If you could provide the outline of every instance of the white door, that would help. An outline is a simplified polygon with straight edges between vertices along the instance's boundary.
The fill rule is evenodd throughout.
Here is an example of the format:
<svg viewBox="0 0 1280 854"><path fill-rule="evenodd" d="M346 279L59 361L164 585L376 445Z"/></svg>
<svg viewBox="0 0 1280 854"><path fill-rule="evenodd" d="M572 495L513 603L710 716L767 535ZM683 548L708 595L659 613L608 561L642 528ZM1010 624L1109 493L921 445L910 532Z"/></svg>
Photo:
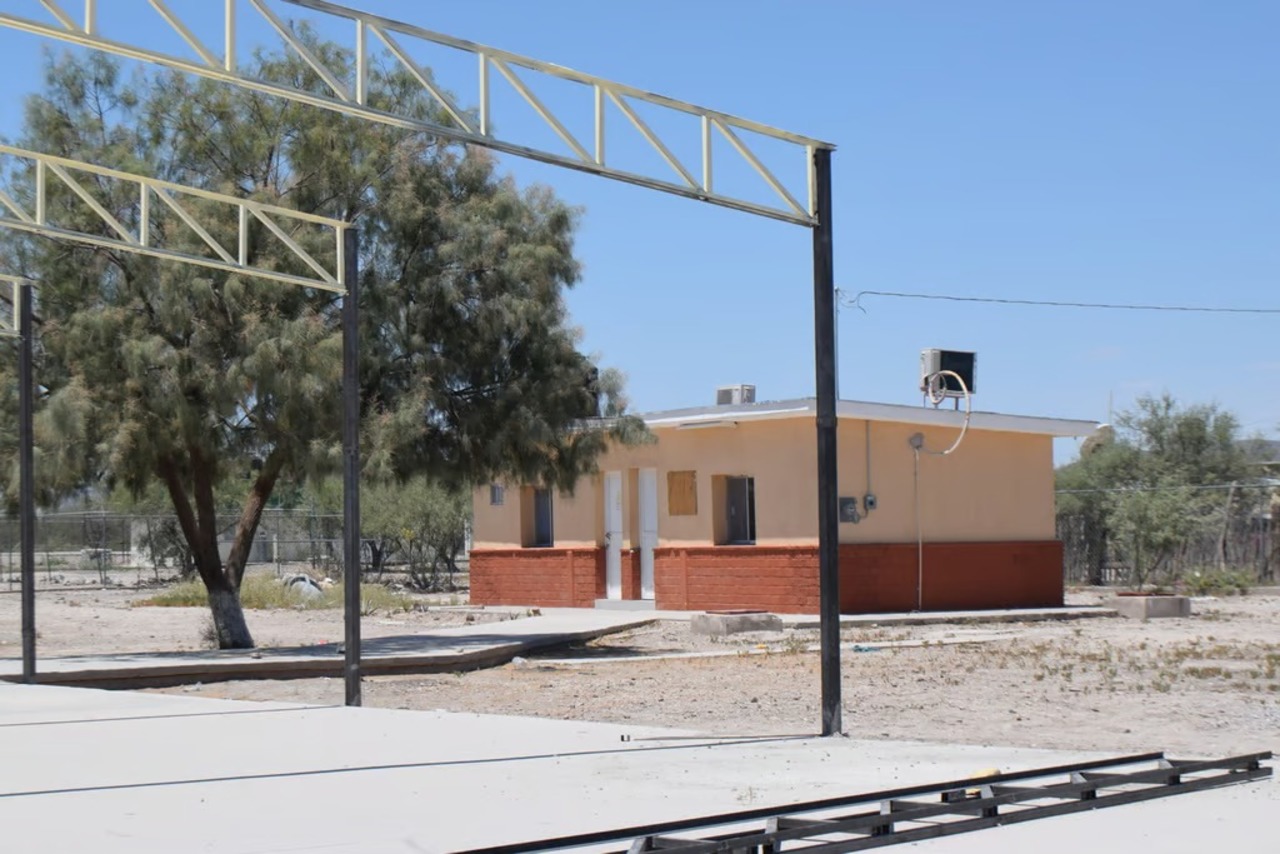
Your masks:
<svg viewBox="0 0 1280 854"><path fill-rule="evenodd" d="M621 552L623 531L622 474L619 470L604 473L604 511L606 574L606 598L616 600L622 598L622 569Z"/></svg>
<svg viewBox="0 0 1280 854"><path fill-rule="evenodd" d="M641 599L651 600L655 598L654 585L654 553L658 540L658 505L656 469L641 469L639 473L638 488L640 543L640 577Z"/></svg>

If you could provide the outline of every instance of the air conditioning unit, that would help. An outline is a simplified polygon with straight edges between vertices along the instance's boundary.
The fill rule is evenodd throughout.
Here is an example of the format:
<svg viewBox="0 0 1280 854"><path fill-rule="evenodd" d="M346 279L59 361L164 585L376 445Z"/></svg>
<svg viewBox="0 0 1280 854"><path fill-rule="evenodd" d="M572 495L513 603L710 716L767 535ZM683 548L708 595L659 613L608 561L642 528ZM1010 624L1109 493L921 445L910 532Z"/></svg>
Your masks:
<svg viewBox="0 0 1280 854"><path fill-rule="evenodd" d="M923 349L920 358L920 391L927 392L927 381L930 376L941 371L950 371L962 378L965 386L971 394L976 392L976 354L972 352L937 349ZM944 397L963 397L964 391L954 376L942 376Z"/></svg>
<svg viewBox="0 0 1280 854"><path fill-rule="evenodd" d="M749 404L754 403L756 389L754 385L741 384L737 385L718 387L716 391L716 405L726 405Z"/></svg>

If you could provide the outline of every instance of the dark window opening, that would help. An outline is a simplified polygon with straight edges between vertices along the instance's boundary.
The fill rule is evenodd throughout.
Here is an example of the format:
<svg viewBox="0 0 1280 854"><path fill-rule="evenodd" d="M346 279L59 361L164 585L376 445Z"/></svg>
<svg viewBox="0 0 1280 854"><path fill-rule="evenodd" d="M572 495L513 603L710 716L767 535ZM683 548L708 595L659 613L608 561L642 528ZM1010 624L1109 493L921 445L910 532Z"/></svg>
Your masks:
<svg viewBox="0 0 1280 854"><path fill-rule="evenodd" d="M535 488L533 492L533 537L532 546L545 547L553 545L553 520L551 491L547 488Z"/></svg>
<svg viewBox="0 0 1280 854"><path fill-rule="evenodd" d="M725 482L727 519L726 523L727 543L732 544L754 544L756 539L754 484L754 477L727 477Z"/></svg>

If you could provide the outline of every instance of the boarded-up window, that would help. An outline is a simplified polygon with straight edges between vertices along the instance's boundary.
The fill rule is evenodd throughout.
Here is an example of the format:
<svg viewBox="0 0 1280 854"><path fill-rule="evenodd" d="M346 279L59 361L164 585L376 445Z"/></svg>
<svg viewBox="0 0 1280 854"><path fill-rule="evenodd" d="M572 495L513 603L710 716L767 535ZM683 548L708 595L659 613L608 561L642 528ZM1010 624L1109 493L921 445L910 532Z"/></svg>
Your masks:
<svg viewBox="0 0 1280 854"><path fill-rule="evenodd" d="M696 471L670 471L667 476L668 484L668 509L669 515L697 515L697 484Z"/></svg>

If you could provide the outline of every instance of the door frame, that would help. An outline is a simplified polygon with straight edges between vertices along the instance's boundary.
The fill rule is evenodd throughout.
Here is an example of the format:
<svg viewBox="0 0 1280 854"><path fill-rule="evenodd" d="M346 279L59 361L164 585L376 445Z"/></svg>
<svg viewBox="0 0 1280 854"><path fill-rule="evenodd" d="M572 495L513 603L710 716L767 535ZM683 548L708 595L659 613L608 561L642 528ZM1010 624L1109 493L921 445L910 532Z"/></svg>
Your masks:
<svg viewBox="0 0 1280 854"><path fill-rule="evenodd" d="M658 542L658 509L657 470L653 468L638 469L638 503L640 559L640 599L645 600L655 600L654 574L655 552Z"/></svg>
<svg viewBox="0 0 1280 854"><path fill-rule="evenodd" d="M623 471L605 471L603 477L605 572L605 598L619 601L622 597L622 550L623 528Z"/></svg>

